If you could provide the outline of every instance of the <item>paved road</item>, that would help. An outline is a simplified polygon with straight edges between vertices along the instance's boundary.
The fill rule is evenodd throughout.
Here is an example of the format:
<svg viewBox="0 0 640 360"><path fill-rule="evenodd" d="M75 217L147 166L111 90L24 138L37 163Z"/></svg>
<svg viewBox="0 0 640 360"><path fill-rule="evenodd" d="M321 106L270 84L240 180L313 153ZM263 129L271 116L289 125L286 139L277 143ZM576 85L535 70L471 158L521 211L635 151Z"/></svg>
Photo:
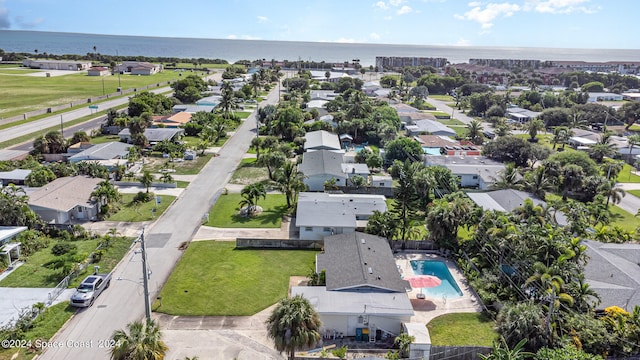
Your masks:
<svg viewBox="0 0 640 360"><path fill-rule="evenodd" d="M51 116L24 124L5 129L0 132L0 142L2 142L33 133L51 127L60 126L61 122L63 123L77 119L86 116L91 115L95 110L89 109L88 106L83 108L78 109L67 112L61 115L55 115ZM98 104L99 108L98 110L103 110L126 104L129 100L129 97L125 96L113 100L109 100ZM161 93L168 92L172 90L170 87L164 87L150 91L154 93Z"/></svg>
<svg viewBox="0 0 640 360"><path fill-rule="evenodd" d="M167 211L153 224L147 229L146 236L149 268L152 272L150 283L151 299L154 299L183 253L178 248L180 244L190 240L199 228L202 218L208 211L219 195L249 147L251 139L255 136L256 110L244 122L219 152L219 156L213 158ZM54 337L53 341L79 341L92 342L93 347L87 348L68 346L49 349L42 355L41 359L105 359L109 357L108 349L99 348L100 341L111 337L114 330L122 329L130 322L144 318L144 298L141 283L141 264L140 255L131 253L115 268L111 287L96 302L92 308L80 312L70 320L60 332ZM278 88L274 87L262 105L275 104L278 99ZM118 278L125 279L120 281L114 280Z"/></svg>

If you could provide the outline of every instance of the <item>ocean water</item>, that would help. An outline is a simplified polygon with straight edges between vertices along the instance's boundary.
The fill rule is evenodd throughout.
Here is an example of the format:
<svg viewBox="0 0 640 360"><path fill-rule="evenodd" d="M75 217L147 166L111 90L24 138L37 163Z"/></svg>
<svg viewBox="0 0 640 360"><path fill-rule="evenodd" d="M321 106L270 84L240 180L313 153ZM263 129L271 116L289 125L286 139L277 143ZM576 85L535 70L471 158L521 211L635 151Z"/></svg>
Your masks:
<svg viewBox="0 0 640 360"><path fill-rule="evenodd" d="M232 63L238 60L276 59L294 61L299 60L324 61L334 63L350 62L354 59L359 59L364 66L375 65L375 56L440 57L446 58L452 63L466 63L472 58L589 61L640 61L640 49L578 49L511 47L439 46L421 45L359 44L344 43L275 41L153 37L27 31L0 30L0 48L7 52L22 52L33 53L37 49L38 53L63 54L83 54L92 53L95 45L98 53L112 55L219 59L223 59Z"/></svg>

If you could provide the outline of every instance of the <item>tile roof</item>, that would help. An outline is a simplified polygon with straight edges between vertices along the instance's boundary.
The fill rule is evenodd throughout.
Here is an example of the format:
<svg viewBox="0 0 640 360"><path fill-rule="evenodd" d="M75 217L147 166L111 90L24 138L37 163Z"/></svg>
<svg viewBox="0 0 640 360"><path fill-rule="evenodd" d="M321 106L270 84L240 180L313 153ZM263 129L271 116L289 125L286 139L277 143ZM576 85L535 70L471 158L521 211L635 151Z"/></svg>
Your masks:
<svg viewBox="0 0 640 360"><path fill-rule="evenodd" d="M29 195L29 206L34 206L62 211L68 211L79 205L91 204L90 202L91 194L96 187L104 179L98 178L93 178L82 176L77 176L73 177L67 177L59 178L42 187Z"/></svg>
<svg viewBox="0 0 640 360"><path fill-rule="evenodd" d="M324 237L324 252L317 255L316 271L326 270L326 284L327 290L362 290L405 293L410 286L408 282L402 279L397 267L387 239L380 237L359 232Z"/></svg>

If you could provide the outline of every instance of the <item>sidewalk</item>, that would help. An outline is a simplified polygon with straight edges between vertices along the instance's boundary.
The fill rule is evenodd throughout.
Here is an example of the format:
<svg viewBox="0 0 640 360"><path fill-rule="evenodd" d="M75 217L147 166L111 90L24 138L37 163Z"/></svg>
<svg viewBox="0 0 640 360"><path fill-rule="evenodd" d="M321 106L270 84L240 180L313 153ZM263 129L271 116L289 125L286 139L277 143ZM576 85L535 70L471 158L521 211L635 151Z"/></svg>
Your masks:
<svg viewBox="0 0 640 360"><path fill-rule="evenodd" d="M205 226L201 226L191 241L216 240L236 240L236 238L255 238L278 239L289 239L296 238L295 218L293 219L286 217L282 219L281 228L220 228Z"/></svg>

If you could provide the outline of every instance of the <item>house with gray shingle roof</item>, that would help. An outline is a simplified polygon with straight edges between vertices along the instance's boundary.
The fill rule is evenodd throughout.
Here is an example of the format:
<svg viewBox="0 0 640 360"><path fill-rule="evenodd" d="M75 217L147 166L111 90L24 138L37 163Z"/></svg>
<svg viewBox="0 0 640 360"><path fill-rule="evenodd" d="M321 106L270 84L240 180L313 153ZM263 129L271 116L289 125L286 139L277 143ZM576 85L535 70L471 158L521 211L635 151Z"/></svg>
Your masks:
<svg viewBox="0 0 640 360"><path fill-rule="evenodd" d="M304 175L303 181L308 187L310 191L324 191L324 183L333 178L336 180L336 185L345 187L348 176L342 172L343 154L327 150L319 150L315 151L305 152L302 159L302 163L298 167L298 171Z"/></svg>
<svg viewBox="0 0 640 360"><path fill-rule="evenodd" d="M366 227L367 221L374 211L387 212L386 199L383 195L357 194L340 194L301 192L298 197L296 216L296 225L299 229L299 236L301 240L321 240L326 236L345 233L351 233Z"/></svg>
<svg viewBox="0 0 640 360"><path fill-rule="evenodd" d="M400 334L402 323L409 321L414 312L406 291L410 287L409 283L401 278L387 240L380 237L358 232L351 233L329 236L324 239L324 253L318 254L316 260L316 272L326 271L326 286L292 287L292 295L301 295L308 299L318 313L323 323L323 332L337 332L347 336L355 336L358 329L367 329L369 334L375 334L378 329L392 335Z"/></svg>
<svg viewBox="0 0 640 360"><path fill-rule="evenodd" d="M418 135L424 133L434 135L447 136L456 137L456 132L452 129L435 120L418 120L413 122L413 123L405 126L406 129L409 136L413 136Z"/></svg>
<svg viewBox="0 0 640 360"><path fill-rule="evenodd" d="M13 169L15 170L4 172L0 172L0 186L6 186L12 183L15 185L24 185L26 178L31 174L32 170L24 169Z"/></svg>
<svg viewBox="0 0 640 360"><path fill-rule="evenodd" d="M89 220L97 218L100 208L99 203L91 199L91 194L103 179L83 176L75 176L73 177L65 177L59 178L49 183L28 195L29 199L28 206L47 223L60 224L67 224L74 220Z"/></svg>
<svg viewBox="0 0 640 360"><path fill-rule="evenodd" d="M477 205L485 210L494 211L499 211L509 213L515 209L523 206L524 202L528 199L531 200L534 205L543 207L548 206L546 202L535 197L531 194L523 191L511 189L503 189L501 190L497 190L485 192L468 192L467 195ZM558 224L562 226L567 226L568 222L564 213L557 211L555 213L555 219Z"/></svg>
<svg viewBox="0 0 640 360"><path fill-rule="evenodd" d="M640 306L640 268L638 264L640 260L640 244L618 244L604 243L588 240L583 240L583 244L587 246L586 254L589 259L584 270L586 280L590 287L599 295L601 302L596 308L603 309L612 306L618 306L629 312L633 311L635 306Z"/></svg>
<svg viewBox="0 0 640 360"><path fill-rule="evenodd" d="M146 128L143 135L147 138L148 142L152 144L166 140L177 141L184 133L184 129L180 128ZM131 134L129 128L125 128L118 133L121 141L127 142L131 142Z"/></svg>

